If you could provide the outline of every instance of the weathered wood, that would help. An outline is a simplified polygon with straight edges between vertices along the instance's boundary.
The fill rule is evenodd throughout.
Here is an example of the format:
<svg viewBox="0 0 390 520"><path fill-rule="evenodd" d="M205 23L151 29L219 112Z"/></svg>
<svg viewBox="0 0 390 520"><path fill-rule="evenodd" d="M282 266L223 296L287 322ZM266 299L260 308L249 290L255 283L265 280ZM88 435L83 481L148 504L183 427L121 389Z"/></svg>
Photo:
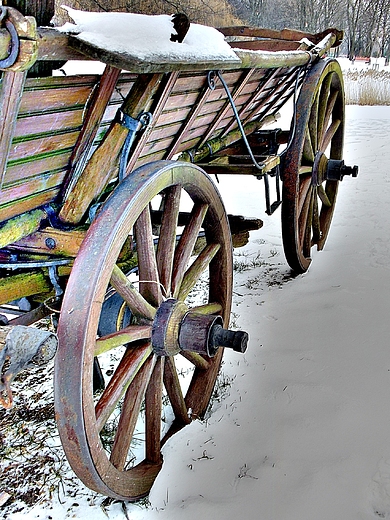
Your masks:
<svg viewBox="0 0 390 520"><path fill-rule="evenodd" d="M155 308L147 302L119 268L115 266L110 281L111 284L127 303L130 309L134 315L151 320L154 319L156 312Z"/></svg>
<svg viewBox="0 0 390 520"><path fill-rule="evenodd" d="M36 61L38 52L37 35L37 20L32 16L24 16L21 12L10 5L12 2L13 6L17 3L10 0L6 8L7 12L5 27L7 30L7 21L11 25L16 32L18 39L18 45L19 47L16 59L13 64L7 64L6 70L19 71L24 71L29 69ZM8 57L8 51L6 56L2 57L4 58Z"/></svg>
<svg viewBox="0 0 390 520"><path fill-rule="evenodd" d="M21 12L29 20L32 16L34 20L34 25L43 26L49 26L51 20L55 13L55 0L6 0L5 4L14 8ZM33 64L29 71L29 76L50 76L53 69L57 65L40 62ZM38 49L39 45L36 45L35 52L35 58L38 58ZM34 32L34 39L38 39L37 30L35 26Z"/></svg>
<svg viewBox="0 0 390 520"><path fill-rule="evenodd" d="M58 217L64 222L76 224L81 220L93 199L98 196L116 172L121 151L129 130L119 122L113 121L102 143L92 156L83 172L66 198ZM124 113L134 118L138 117L141 112L148 108L152 97L161 82L161 74L139 76L124 103L122 109Z"/></svg>
<svg viewBox="0 0 390 520"><path fill-rule="evenodd" d="M219 126L221 122L226 116L228 112L232 113L232 108L228 99L227 98L224 109L220 111L214 122L210 125L209 129L201 141L200 146L204 145L213 135L215 131ZM236 101L238 97L243 90L250 79L254 72L254 69L250 69L245 71L241 75L239 84L236 86L235 91L231 93L233 101Z"/></svg>
<svg viewBox="0 0 390 520"><path fill-rule="evenodd" d="M89 58L69 45L69 35L58 31L54 28L42 27L38 27L38 38L39 43L38 50L38 60L45 61L89 60Z"/></svg>
<svg viewBox="0 0 390 520"><path fill-rule="evenodd" d="M216 138L209 141L201 148L187 151L184 152L180 155L179 160L190 162L194 161L199 162L210 155L213 155L237 141L242 137L239 129L234 129L222 138ZM277 120L277 116L270 115L259 121L253 121L244 126L245 135L249 135L267 124Z"/></svg>
<svg viewBox="0 0 390 520"><path fill-rule="evenodd" d="M135 429L146 390L147 385L150 379L153 368L153 361L150 360L145 363L132 382L131 387L126 393L121 409L121 413L117 431L111 453L110 461L114 466L120 470L124 469L127 462L127 457Z"/></svg>
<svg viewBox="0 0 390 520"><path fill-rule="evenodd" d="M206 204L198 204L193 206L189 222L184 229L175 252L172 273L172 289L173 297L177 299L177 295L180 290L180 286L186 270L201 227L209 206Z"/></svg>
<svg viewBox="0 0 390 520"><path fill-rule="evenodd" d="M332 47L336 40L336 37L334 33L330 33L322 39L316 46L309 50L265 52L260 51L256 52L247 51L243 49L238 49L235 51L241 61L241 67L246 68L268 68L291 67L296 67L305 65L317 59L322 56Z"/></svg>
<svg viewBox="0 0 390 520"><path fill-rule="evenodd" d="M52 188L40 193L30 195L13 203L12 199L9 199L10 203L5 203L4 206L0 206L0 222L4 221L27 212L51 202L58 193L58 185ZM3 189L0 193L4 193ZM4 198L7 200L7 197Z"/></svg>
<svg viewBox="0 0 390 520"><path fill-rule="evenodd" d="M97 89L93 93L88 110L85 116L85 121L70 159L69 171L63 185L63 196L65 196L69 183L76 180L80 174L86 162L98 131L105 111L117 82L120 74L120 70L107 66L102 76Z"/></svg>
<svg viewBox="0 0 390 520"><path fill-rule="evenodd" d="M52 286L49 277L45 275L42 271L35 271L33 272L28 272L0 279L0 305L2 305L21 298L51 292Z"/></svg>
<svg viewBox="0 0 390 520"><path fill-rule="evenodd" d="M140 293L148 302L157 307L161 304L162 299L161 288L159 284L157 265L152 230L149 205L141 213L136 222L134 228L137 245L137 249L139 266L139 289Z"/></svg>
<svg viewBox="0 0 390 520"><path fill-rule="evenodd" d="M145 393L145 418L146 438L145 457L147 461L154 463L159 463L162 461L161 448L161 424L163 388L163 377L165 360L163 356L157 358L155 366Z"/></svg>
<svg viewBox="0 0 390 520"><path fill-rule="evenodd" d="M95 408L96 420L96 428L100 431L103 427L115 408L118 402L125 392L128 387L136 377L143 367L148 367L149 375L154 365L152 359L148 360L152 351L151 343L146 341L138 345L137 349L128 349L123 356L114 376L104 391Z"/></svg>
<svg viewBox="0 0 390 520"><path fill-rule="evenodd" d="M334 46L338 45L341 43L343 36L343 31L332 28L330 28L322 32L314 34L293 29L273 30L274 29L261 28L246 26L237 26L233 27L224 27L217 29L226 36L246 36L260 38L267 38L275 40L283 40L300 42L301 40L305 38L316 44L317 44L329 34L335 34L336 38Z"/></svg>
<svg viewBox="0 0 390 520"><path fill-rule="evenodd" d="M17 116L19 109L24 85L26 78L26 72L16 72L8 71L3 74L0 92L0 134L1 138L0 143L0 190L3 183L7 163L15 130Z"/></svg>
<svg viewBox="0 0 390 520"><path fill-rule="evenodd" d="M0 249L24 237L25 237L38 230L43 219L47 217L45 210L37 209L6 221L0 225Z"/></svg>
<svg viewBox="0 0 390 520"><path fill-rule="evenodd" d="M79 231L75 230L71 231L63 231L49 227L41 231L30 234L24 238L14 241L9 247L11 249L27 251L33 253L56 255L65 256L76 257L82 242L85 236L85 231Z"/></svg>
<svg viewBox="0 0 390 520"><path fill-rule="evenodd" d="M271 52L280 51L295 51L302 46L300 42L292 42L284 40L250 40L248 41L234 41L231 45L238 49L247 49L255 51L267 51Z"/></svg>
<svg viewBox="0 0 390 520"><path fill-rule="evenodd" d="M160 95L157 101L157 103L153 111L153 119L147 128L145 129L129 159L126 171L127 176L131 172L135 165L138 158L146 145L147 141L153 141L152 135L152 131L156 126L161 114L164 109L177 80L179 73L175 72L175 73L170 74Z"/></svg>

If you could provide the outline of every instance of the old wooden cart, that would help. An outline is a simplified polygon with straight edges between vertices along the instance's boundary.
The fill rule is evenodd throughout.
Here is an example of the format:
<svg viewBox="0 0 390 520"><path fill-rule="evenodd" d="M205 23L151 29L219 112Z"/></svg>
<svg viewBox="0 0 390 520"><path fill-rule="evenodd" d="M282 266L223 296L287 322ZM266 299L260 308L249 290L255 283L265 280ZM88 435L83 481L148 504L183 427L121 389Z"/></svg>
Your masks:
<svg viewBox="0 0 390 520"><path fill-rule="evenodd" d="M356 174L356 168L346 168L342 159L344 123L343 79L337 61L323 57L330 48L340 43L341 34L332 28L317 36L287 30L279 32L241 27L222 30L227 37L235 36L236 61L151 62L134 60L118 52L100 50L82 40L43 27L37 29L34 18L22 16L16 9L1 7L1 79L0 304L18 306L21 313L8 324L27 326L54 312L58 312L58 349L55 366L55 406L60 437L72 468L89 488L113 497L132 501L147 494L162 465L161 446L177 431L205 413L219 369L224 345L244 352L247 338L245 333L224 330L229 322L232 290L232 254L231 229L238 221L227 217L220 197L209 174L249 174L266 180L266 209L271 214L282 200L282 232L287 262L299 273L309 268L312 247L322 248L327 238L339 182L345 174ZM103 74L30 78L27 71L39 60L98 59L106 64ZM294 106L290 128L263 129L289 101ZM13 397L9 385L14 375L10 369L2 375L2 403L9 406ZM20 370L36 351L23 357L8 346L11 360ZM269 200L268 183L276 182L276 202ZM201 283L208 285L205 298L200 300L196 288ZM277 189L282 180L282 197Z"/></svg>

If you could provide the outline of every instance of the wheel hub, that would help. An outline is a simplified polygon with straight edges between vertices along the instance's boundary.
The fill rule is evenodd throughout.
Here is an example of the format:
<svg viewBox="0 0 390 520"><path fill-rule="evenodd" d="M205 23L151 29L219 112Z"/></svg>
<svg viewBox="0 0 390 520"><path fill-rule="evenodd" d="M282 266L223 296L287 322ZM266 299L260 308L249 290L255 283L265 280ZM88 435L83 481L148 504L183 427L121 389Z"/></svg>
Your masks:
<svg viewBox="0 0 390 520"><path fill-rule="evenodd" d="M328 166L328 160L326 156L323 152L316 152L315 159L313 164L312 179L312 186L320 186L324 181L326 177Z"/></svg>
<svg viewBox="0 0 390 520"><path fill-rule="evenodd" d="M161 304L156 314L152 329L152 344L155 354L162 356L173 356L182 351L193 352L211 357L215 356L219 347L226 347L242 353L246 351L249 337L247 333L242 331L233 331L223 328L223 321L221 316L196 313L190 310L183 302L172 299L168 299Z"/></svg>

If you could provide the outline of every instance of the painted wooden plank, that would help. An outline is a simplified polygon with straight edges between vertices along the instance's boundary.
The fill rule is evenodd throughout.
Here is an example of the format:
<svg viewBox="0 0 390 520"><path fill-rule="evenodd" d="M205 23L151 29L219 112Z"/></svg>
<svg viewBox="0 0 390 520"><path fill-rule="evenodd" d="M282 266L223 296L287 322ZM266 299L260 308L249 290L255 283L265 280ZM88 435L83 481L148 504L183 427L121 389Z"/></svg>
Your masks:
<svg viewBox="0 0 390 520"><path fill-rule="evenodd" d="M65 171L61 171L53 174L52 172L35 177L33 177L27 181L19 184L3 188L0 193L0 205L14 201L45 191L58 187L62 183Z"/></svg>
<svg viewBox="0 0 390 520"><path fill-rule="evenodd" d="M83 119L84 111L84 107L75 110L35 115L31 117L22 118L17 120L15 131L15 137L22 137L35 134L59 132L69 129L73 129L81 126Z"/></svg>
<svg viewBox="0 0 390 520"><path fill-rule="evenodd" d="M53 189L45 191L46 192L36 193L31 196L18 200L17 205L13 202L0 206L0 222L4 221L15 216L20 215L26 212L39 207L50 202L55 198L58 193L59 189L58 187L54 187Z"/></svg>
<svg viewBox="0 0 390 520"><path fill-rule="evenodd" d="M19 142L14 140L12 144L9 157L9 161L14 161L18 160L50 153L51 152L72 148L75 144L79 133L78 131L74 131L70 132L51 135L48 135L31 140L26 140ZM9 162L8 166L10 166L10 162Z"/></svg>
<svg viewBox="0 0 390 520"><path fill-rule="evenodd" d="M48 110L59 111L71 107L80 106L78 105L84 106L90 95L94 84L84 85L75 88L66 87L64 88L56 88L25 91L22 98L20 111L20 115L33 114Z"/></svg>
<svg viewBox="0 0 390 520"><path fill-rule="evenodd" d="M27 72L15 72L9 71L3 73L0 91L0 108L1 106L0 116L0 189L2 185L9 153L13 137L15 132L16 120L20 105L21 99L21 95L26 77Z"/></svg>
<svg viewBox="0 0 390 520"><path fill-rule="evenodd" d="M28 180L29 177L38 176L43 173L46 173L52 171L57 171L61 169L65 170L68 164L71 152L71 148L62 153L43 157L37 160L27 161L23 163L12 164L8 164L4 186L11 185L22 180Z"/></svg>

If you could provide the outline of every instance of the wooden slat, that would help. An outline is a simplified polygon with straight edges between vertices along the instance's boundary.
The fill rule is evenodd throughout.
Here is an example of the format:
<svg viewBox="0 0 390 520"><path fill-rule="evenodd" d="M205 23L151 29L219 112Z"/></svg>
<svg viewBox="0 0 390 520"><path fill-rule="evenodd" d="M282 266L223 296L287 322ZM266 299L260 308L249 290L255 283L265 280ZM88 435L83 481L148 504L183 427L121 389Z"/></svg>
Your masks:
<svg viewBox="0 0 390 520"><path fill-rule="evenodd" d="M40 114L29 117L18 119L15 130L15 137L21 137L43 133L52 133L59 132L70 129L74 129L81 126L83 119L84 107L78 109L60 112L56 112L54 118L52 113Z"/></svg>
<svg viewBox="0 0 390 520"><path fill-rule="evenodd" d="M0 116L0 189L2 185L9 153L15 130L15 124L21 101L21 94L26 77L27 72L4 72L3 74L0 92L0 108L1 106Z"/></svg>
<svg viewBox="0 0 390 520"><path fill-rule="evenodd" d="M3 187L0 193L0 205L8 202L13 201L30 196L31 194L35 194L58 187L62 183L65 172L61 171L54 174L50 172L36 177L33 177L27 181L19 184L8 187Z"/></svg>
<svg viewBox="0 0 390 520"><path fill-rule="evenodd" d="M40 136L35 139L21 141L15 140L12 144L9 157L9 161L15 161L24 159L24 162L28 157L32 157L57 151L67 149L71 149L75 145L79 132L77 131L72 131L70 132L51 135Z"/></svg>
<svg viewBox="0 0 390 520"><path fill-rule="evenodd" d="M50 202L55 198L58 193L58 187L56 187L51 189L44 192L39 193L35 193L23 199L18 200L16 205L14 200L13 202L0 206L0 222L7 220L10 218L39 207Z"/></svg>
<svg viewBox="0 0 390 520"><path fill-rule="evenodd" d="M219 126L221 122L226 116L229 110L232 111L232 108L228 99L227 98L224 108L220 111L218 115L210 126L208 131L203 137L200 146L212 137L215 133L215 131ZM239 83L235 89L232 93L232 97L234 101L235 101L253 74L253 69L248 70L243 72L239 79Z"/></svg>
<svg viewBox="0 0 390 520"><path fill-rule="evenodd" d="M37 176L43 173L53 171L57 171L61 169L65 170L69 160L71 149L69 149L64 151L64 153L50 155L33 160L14 164L10 163L7 168L5 180L5 185L12 185L19 182L23 179L27 180L31 177Z"/></svg>
<svg viewBox="0 0 390 520"><path fill-rule="evenodd" d="M24 92L21 104L20 115L43 112L48 110L55 111L59 111L71 107L80 106L84 106L91 93L94 83L89 83L91 84L74 87L67 86L67 87L27 90Z"/></svg>

